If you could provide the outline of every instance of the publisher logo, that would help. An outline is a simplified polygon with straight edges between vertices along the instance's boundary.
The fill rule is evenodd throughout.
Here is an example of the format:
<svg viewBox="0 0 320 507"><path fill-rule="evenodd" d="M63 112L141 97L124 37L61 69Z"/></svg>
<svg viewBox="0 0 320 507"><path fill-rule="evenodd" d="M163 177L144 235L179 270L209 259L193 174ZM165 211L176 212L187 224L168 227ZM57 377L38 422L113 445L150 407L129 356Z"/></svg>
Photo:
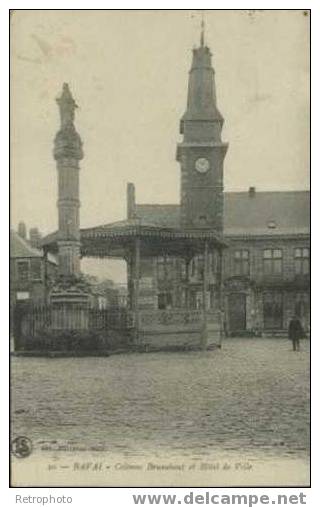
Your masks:
<svg viewBox="0 0 320 507"><path fill-rule="evenodd" d="M32 450L32 444L31 440L27 437L23 436L19 436L15 438L14 439L11 444L11 450L14 455L18 458L25 458L29 456L31 454Z"/></svg>

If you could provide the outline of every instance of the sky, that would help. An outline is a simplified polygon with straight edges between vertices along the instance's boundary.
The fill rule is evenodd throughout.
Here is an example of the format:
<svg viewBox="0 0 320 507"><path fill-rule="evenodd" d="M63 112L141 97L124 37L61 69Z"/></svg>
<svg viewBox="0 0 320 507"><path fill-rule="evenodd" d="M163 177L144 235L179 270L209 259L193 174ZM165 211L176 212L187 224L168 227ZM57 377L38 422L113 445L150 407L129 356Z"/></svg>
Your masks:
<svg viewBox="0 0 320 507"><path fill-rule="evenodd" d="M57 228L57 174L52 153L54 137L59 127L58 109L55 99L61 92L63 82L68 82L78 106L75 124L84 144L85 157L81 162L80 182L81 226L87 227L124 219L126 212L126 182L135 182L137 203L179 203L179 166L175 159L176 144L180 141L179 121L186 107L188 73L191 65L192 48L199 44L201 11L14 11L11 20L11 222L14 229L21 219L30 227L38 227L44 235ZM301 11L203 11L206 26L205 39L213 54L212 60L215 70L218 106L225 119L223 139L230 143L224 166L224 184L227 191L247 190L250 185L259 190L300 190L309 187L309 18ZM118 272L113 264L104 262L106 274L124 282L124 270ZM90 261L84 261L94 274L96 269Z"/></svg>

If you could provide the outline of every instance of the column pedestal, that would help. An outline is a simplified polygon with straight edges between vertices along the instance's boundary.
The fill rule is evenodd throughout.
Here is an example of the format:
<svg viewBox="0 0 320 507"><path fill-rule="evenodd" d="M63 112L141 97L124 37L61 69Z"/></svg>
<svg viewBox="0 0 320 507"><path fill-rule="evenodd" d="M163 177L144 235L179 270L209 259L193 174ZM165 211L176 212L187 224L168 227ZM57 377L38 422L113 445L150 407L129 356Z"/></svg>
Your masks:
<svg viewBox="0 0 320 507"><path fill-rule="evenodd" d="M89 319L90 295L83 283L81 281L64 279L60 283L58 282L53 288L50 295L50 299L52 311L51 330L84 330L89 328Z"/></svg>

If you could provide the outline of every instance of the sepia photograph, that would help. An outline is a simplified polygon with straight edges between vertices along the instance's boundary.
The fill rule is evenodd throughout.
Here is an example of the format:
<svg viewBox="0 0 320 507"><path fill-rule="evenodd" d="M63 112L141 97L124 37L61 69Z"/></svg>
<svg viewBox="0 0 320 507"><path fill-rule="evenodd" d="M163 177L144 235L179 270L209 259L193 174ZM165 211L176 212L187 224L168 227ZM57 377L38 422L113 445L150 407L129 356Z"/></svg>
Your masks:
<svg viewBox="0 0 320 507"><path fill-rule="evenodd" d="M10 487L310 487L310 10L58 10L10 10Z"/></svg>

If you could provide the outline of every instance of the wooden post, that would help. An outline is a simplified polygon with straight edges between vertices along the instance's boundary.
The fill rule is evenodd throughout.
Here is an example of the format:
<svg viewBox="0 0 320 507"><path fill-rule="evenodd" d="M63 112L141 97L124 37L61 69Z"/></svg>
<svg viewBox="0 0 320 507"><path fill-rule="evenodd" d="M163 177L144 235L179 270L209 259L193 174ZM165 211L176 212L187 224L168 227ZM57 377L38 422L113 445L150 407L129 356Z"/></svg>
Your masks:
<svg viewBox="0 0 320 507"><path fill-rule="evenodd" d="M185 259L186 267L186 284L185 303L185 308L188 309L189 309L190 305L190 301L189 282L189 274L191 258L189 257Z"/></svg>
<svg viewBox="0 0 320 507"><path fill-rule="evenodd" d="M220 340L218 345L220 349L221 348L222 340L222 338L224 334L224 325L225 319L226 317L224 311L223 313L222 296L222 271L223 267L222 256L222 251L221 247L218 251L218 274L217 272L218 278L218 303L220 319Z"/></svg>
<svg viewBox="0 0 320 507"><path fill-rule="evenodd" d="M49 301L49 296L48 277L48 252L46 247L44 247L43 252L43 269L44 269L43 273L44 283L44 296L45 306L47 306Z"/></svg>
<svg viewBox="0 0 320 507"><path fill-rule="evenodd" d="M202 349L205 349L207 345L207 298L208 276L208 243L209 242L205 241L204 249L203 268L203 300L202 304L203 312L203 325L201 341L201 345Z"/></svg>
<svg viewBox="0 0 320 507"><path fill-rule="evenodd" d="M133 277L133 254L132 249L131 251L126 253L125 259L126 263L127 279L127 289L128 293L127 298L127 306L130 311L134 310L134 293L133 284L134 286Z"/></svg>
<svg viewBox="0 0 320 507"><path fill-rule="evenodd" d="M139 295L140 273L140 238L136 237L135 240L135 244L134 267L134 301L135 323L135 331L136 339L139 340Z"/></svg>

